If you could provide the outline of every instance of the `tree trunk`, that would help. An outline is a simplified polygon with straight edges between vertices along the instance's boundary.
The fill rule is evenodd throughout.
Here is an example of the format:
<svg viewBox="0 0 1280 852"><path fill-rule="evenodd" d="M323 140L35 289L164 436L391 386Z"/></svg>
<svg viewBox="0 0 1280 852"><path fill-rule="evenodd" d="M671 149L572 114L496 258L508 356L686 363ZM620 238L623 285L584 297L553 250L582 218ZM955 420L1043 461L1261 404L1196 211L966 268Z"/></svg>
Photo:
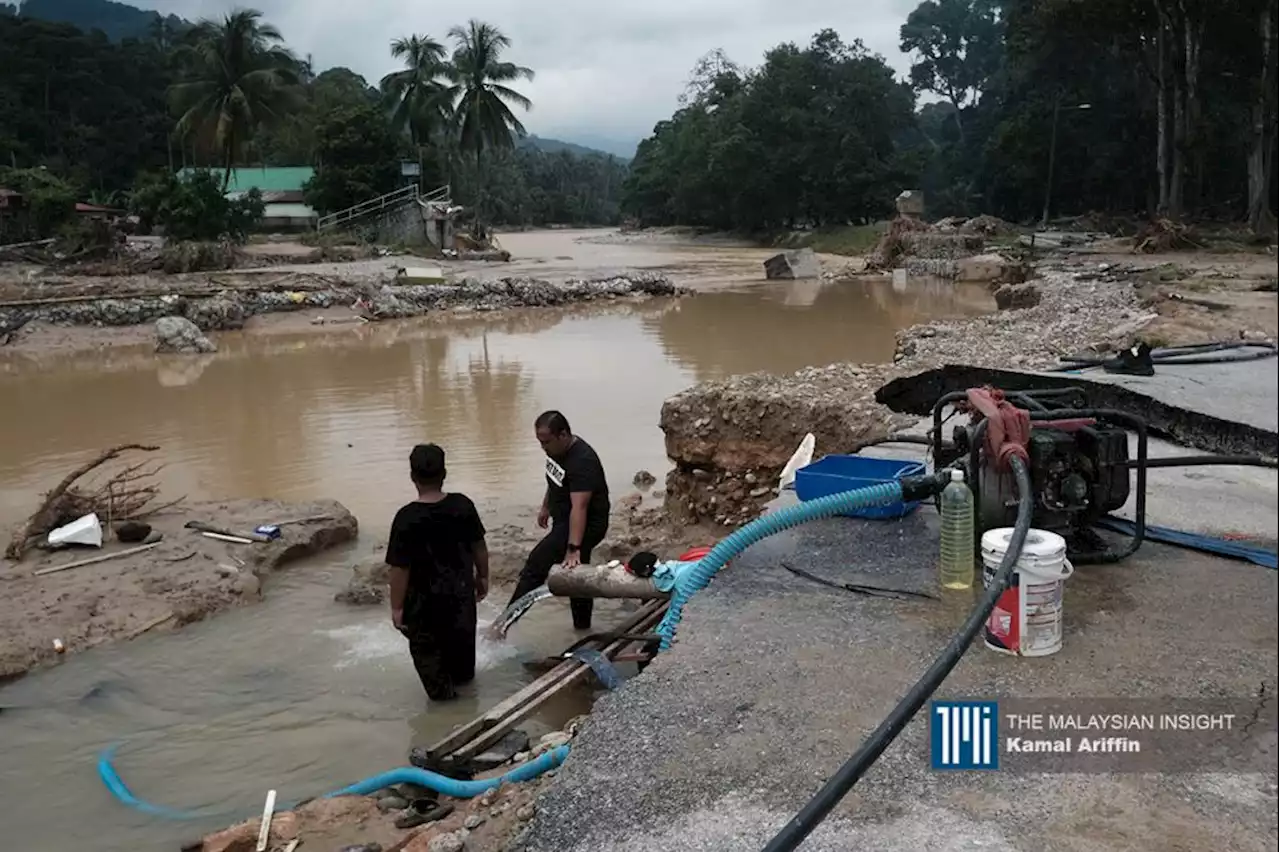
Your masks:
<svg viewBox="0 0 1280 852"><path fill-rule="evenodd" d="M1251 230L1256 237L1269 239L1275 220L1271 206L1270 189L1274 175L1277 140L1277 133L1276 22L1272 9L1264 5L1260 14L1259 29L1262 39L1262 66L1257 93L1257 99L1252 112L1252 146L1247 160L1248 178L1248 219Z"/></svg>
<svg viewBox="0 0 1280 852"><path fill-rule="evenodd" d="M1168 216L1175 220L1181 219L1183 211L1183 199L1187 134L1186 123L1186 91L1182 75L1175 70L1172 91L1173 110L1172 125L1173 132L1172 145L1172 161L1169 173Z"/></svg>
<svg viewBox="0 0 1280 852"><path fill-rule="evenodd" d="M1184 21L1184 68L1186 111L1184 116L1185 126L1185 150L1189 160L1189 197L1184 193L1183 206L1194 210L1201 204L1204 175L1204 152L1201 102L1199 96L1199 81L1203 35L1205 24L1203 18L1193 22L1188 16Z"/></svg>
<svg viewBox="0 0 1280 852"><path fill-rule="evenodd" d="M1166 69L1166 32L1163 13L1157 0L1156 5L1158 15L1157 34L1157 71L1156 75L1157 97L1157 150L1156 155L1158 186L1158 197L1156 211L1158 215L1164 215L1168 212L1169 198L1168 116Z"/></svg>
<svg viewBox="0 0 1280 852"><path fill-rule="evenodd" d="M225 195L228 189L234 161L234 137L229 132L224 151L224 172L222 186L222 190Z"/></svg>

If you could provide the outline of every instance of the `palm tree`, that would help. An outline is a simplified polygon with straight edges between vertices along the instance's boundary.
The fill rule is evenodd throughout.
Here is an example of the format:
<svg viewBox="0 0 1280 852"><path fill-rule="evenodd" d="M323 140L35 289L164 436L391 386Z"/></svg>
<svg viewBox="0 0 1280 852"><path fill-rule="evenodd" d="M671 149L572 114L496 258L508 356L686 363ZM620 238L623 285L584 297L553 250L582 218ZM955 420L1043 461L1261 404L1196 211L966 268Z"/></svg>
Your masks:
<svg viewBox="0 0 1280 852"><path fill-rule="evenodd" d="M528 68L501 59L502 52L511 45L510 39L494 26L472 19L465 28L455 26L448 31L456 46L451 64L445 71L451 84L445 92L452 109L459 146L475 156L482 201L484 197L483 153L489 149L511 149L514 145L514 137L524 137L526 130L507 104L513 104L527 111L533 106L530 99L506 85L522 78L532 80L535 74Z"/></svg>
<svg viewBox="0 0 1280 852"><path fill-rule="evenodd" d="M236 9L219 22L203 20L182 52L185 80L170 87L170 100L179 117L176 130L183 137L193 137L219 154L224 168L223 189L229 185L231 170L259 127L277 122L298 102L298 61L283 44L282 36L275 27L261 22L261 11Z"/></svg>
<svg viewBox="0 0 1280 852"><path fill-rule="evenodd" d="M392 57L403 60L405 67L382 78L380 86L393 105L391 121L395 130L399 132L407 128L415 148L426 144L448 119L449 103L445 96L446 90L440 79L445 74L447 67L445 46L430 36L414 35L407 38L396 39L391 44Z"/></svg>

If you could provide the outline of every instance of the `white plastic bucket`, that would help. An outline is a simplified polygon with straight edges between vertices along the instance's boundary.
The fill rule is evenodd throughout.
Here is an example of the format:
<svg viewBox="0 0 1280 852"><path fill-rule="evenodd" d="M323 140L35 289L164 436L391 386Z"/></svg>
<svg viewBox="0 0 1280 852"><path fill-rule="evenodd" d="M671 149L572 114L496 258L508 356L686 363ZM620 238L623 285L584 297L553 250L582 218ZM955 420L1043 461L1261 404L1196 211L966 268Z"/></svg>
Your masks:
<svg viewBox="0 0 1280 852"><path fill-rule="evenodd" d="M1073 567L1066 557L1066 541L1058 534L1033 528L1029 531L1018 561L1014 567L1009 585L1002 593L984 628L984 644L994 651L1019 656L1046 656L1057 652L1062 648L1063 598L1065 582L1073 572ZM989 586L1008 548L1013 532L1012 527L989 530L982 538L982 549L984 586Z"/></svg>

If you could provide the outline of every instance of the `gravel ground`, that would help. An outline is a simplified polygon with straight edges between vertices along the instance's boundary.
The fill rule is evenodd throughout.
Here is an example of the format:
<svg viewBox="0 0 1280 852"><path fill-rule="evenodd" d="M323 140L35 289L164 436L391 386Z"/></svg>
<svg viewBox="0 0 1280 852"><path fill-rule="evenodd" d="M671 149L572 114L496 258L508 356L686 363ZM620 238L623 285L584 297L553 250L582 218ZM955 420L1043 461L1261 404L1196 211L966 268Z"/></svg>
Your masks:
<svg viewBox="0 0 1280 852"><path fill-rule="evenodd" d="M566 852L759 850L850 755L932 660L969 608L968 602L903 602L849 594L803 580L777 567L780 560L834 580L931 589L936 517L927 506L903 522L824 521L772 537L744 553L686 608L675 646L622 689L600 700L529 830L512 849ZM1269 699L1255 766L1202 775L939 773L930 770L926 714L919 714L863 780L801 848L816 850L874 849L880 852L977 849L1037 852L1154 849L1188 852L1277 848L1274 700L1277 664L1277 587L1274 573L1148 544L1122 567L1080 566L1067 585L1065 647L1058 655L1015 661L975 644L939 692L938 698L972 696L1254 696L1262 684Z"/></svg>

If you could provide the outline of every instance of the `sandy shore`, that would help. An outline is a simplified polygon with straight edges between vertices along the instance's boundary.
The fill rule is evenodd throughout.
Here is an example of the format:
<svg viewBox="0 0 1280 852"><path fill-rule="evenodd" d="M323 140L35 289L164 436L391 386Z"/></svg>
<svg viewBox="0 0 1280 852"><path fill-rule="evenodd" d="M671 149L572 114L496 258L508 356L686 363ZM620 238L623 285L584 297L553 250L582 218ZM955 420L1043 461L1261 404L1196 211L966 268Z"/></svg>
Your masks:
<svg viewBox="0 0 1280 852"><path fill-rule="evenodd" d="M0 682L57 661L63 656L107 643L127 640L145 632L173 630L227 608L262 599L264 578L285 565L356 538L357 520L343 505L330 499L298 504L263 500L232 500L189 504L147 520L163 536L157 544L137 552L138 544L122 544L106 529L103 548L76 548L65 551L30 550L22 560L0 562ZM260 524L315 517L307 522L283 525L279 539L266 543L238 544L210 538L184 526L190 520L234 532L250 531ZM44 574L39 571L113 553L129 553L95 563ZM66 649L61 653L55 650L55 639Z"/></svg>

